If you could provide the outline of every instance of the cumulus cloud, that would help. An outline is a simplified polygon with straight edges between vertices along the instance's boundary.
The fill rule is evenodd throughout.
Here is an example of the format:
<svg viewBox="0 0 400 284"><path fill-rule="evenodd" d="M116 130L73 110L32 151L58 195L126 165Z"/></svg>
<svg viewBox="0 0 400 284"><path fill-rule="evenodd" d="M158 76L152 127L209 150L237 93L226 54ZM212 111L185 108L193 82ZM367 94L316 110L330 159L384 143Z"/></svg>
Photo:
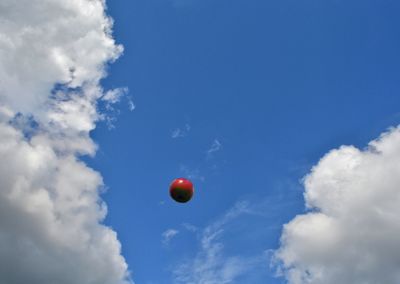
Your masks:
<svg viewBox="0 0 400 284"><path fill-rule="evenodd" d="M98 0L0 0L0 226L0 282L11 284L27 283L38 284L54 283L67 284L122 284L131 283L126 263L121 254L121 247L115 231L101 224L108 210L99 195L103 185L102 176L79 159L80 155L94 155L97 147L88 133L95 128L96 121L104 118L104 113L98 112L98 101L116 102L121 94L118 90L104 92L98 81L105 76L106 64L118 58L123 48L116 45L111 35L112 21L105 13L105 1Z"/></svg>
<svg viewBox="0 0 400 284"><path fill-rule="evenodd" d="M54 0L22 0L18 1L8 0L1 0L0 5L0 16L1 20L0 31L0 76L1 80L0 89L0 103L11 106L15 110L35 113L46 105L50 93L56 83L63 84L71 88L79 88L85 85L92 84L96 85L99 79L104 76L104 64L117 58L123 49L114 42L110 35L111 19L104 15L104 1L74 0L70 1Z"/></svg>
<svg viewBox="0 0 400 284"><path fill-rule="evenodd" d="M281 247L275 253L276 260L279 264L281 272L291 284L315 284L320 283L329 284L338 283L349 284L356 283L373 284L378 283L393 284L400 283L400 248L399 243L400 223L400 128L397 127L383 134L377 139L369 143L368 148L361 150L351 146L343 146L326 154L305 178L305 202L310 211L306 214L297 216L284 227L281 239Z"/></svg>

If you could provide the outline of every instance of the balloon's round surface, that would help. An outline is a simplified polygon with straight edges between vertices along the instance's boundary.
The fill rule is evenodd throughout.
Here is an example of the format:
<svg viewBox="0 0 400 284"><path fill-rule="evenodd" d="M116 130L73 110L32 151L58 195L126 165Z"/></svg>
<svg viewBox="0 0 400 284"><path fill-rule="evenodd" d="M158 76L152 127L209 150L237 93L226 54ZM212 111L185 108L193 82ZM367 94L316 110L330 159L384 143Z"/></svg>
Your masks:
<svg viewBox="0 0 400 284"><path fill-rule="evenodd" d="M185 203L189 201L192 198L194 191L193 185L191 181L187 179L183 178L176 178L171 184L169 189L170 193L170 196L177 202L181 203Z"/></svg>

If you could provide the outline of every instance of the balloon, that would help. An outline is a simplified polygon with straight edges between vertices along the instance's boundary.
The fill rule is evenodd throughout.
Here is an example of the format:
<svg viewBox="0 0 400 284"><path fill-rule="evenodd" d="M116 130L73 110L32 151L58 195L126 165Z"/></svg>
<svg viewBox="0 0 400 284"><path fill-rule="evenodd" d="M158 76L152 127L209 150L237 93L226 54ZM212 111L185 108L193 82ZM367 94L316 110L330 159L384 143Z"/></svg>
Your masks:
<svg viewBox="0 0 400 284"><path fill-rule="evenodd" d="M193 185L191 181L187 179L183 178L176 178L171 184L169 189L170 193L170 196L177 202L181 203L185 203L189 201L192 198L194 191Z"/></svg>

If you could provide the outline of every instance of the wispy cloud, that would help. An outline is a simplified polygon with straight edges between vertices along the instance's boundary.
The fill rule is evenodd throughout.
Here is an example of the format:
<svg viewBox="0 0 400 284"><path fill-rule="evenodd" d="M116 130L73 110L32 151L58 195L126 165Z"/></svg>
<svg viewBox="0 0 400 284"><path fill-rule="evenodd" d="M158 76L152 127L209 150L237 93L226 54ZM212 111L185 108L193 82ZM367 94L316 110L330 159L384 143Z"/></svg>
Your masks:
<svg viewBox="0 0 400 284"><path fill-rule="evenodd" d="M180 172L186 177L193 180L197 180L204 181L205 179L205 178L201 173L199 169L192 169L185 165L180 165Z"/></svg>
<svg viewBox="0 0 400 284"><path fill-rule="evenodd" d="M135 110L136 107L131 97L127 96L128 102L128 109L131 111Z"/></svg>
<svg viewBox="0 0 400 284"><path fill-rule="evenodd" d="M164 246L168 246L170 242L179 232L178 230L172 229L168 229L162 233L162 243Z"/></svg>
<svg viewBox="0 0 400 284"><path fill-rule="evenodd" d="M221 150L222 146L221 142L217 139L215 139L212 144L210 148L206 151L207 156L205 157L208 159L212 158L214 153L215 153Z"/></svg>
<svg viewBox="0 0 400 284"><path fill-rule="evenodd" d="M180 266L174 271L173 270L175 283L179 283L192 284L196 283L219 284L231 283L244 274L250 271L262 263L266 259L261 255L252 257L230 256L224 254L224 246L222 238L226 225L241 215L250 213L249 207L247 202L238 202L234 207L227 212L221 217L202 231L200 241L201 247L194 259Z"/></svg>
<svg viewBox="0 0 400 284"><path fill-rule="evenodd" d="M186 125L182 128L177 128L173 130L171 134L171 138L175 139L178 138L182 138L186 136L187 136L188 132L191 130L191 126L188 124L184 124Z"/></svg>
<svg viewBox="0 0 400 284"><path fill-rule="evenodd" d="M208 170L213 170L215 173L218 168L217 164L215 162L212 158L213 158L214 154L222 149L222 145L220 141L218 139L214 139L211 145L205 153L206 154L202 160L197 167L193 168L183 164L180 165L180 170L184 175L190 179L196 179L201 181L205 181L205 177L204 173L205 171L205 166L206 168L207 166ZM212 162L212 164L209 163Z"/></svg>
<svg viewBox="0 0 400 284"><path fill-rule="evenodd" d="M188 231L194 233L198 231L198 228L195 226L189 223L183 223L182 226Z"/></svg>

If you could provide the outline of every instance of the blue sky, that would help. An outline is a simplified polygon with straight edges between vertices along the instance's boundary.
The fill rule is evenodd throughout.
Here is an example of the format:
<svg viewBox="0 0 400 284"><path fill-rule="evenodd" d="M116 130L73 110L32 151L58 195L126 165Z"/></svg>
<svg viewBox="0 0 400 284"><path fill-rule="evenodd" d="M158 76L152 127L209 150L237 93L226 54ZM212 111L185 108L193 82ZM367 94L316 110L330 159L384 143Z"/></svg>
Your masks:
<svg viewBox="0 0 400 284"><path fill-rule="evenodd" d="M88 159L88 163L101 172L108 190L103 196L109 208L106 223L116 230L122 245L122 252L132 271L135 283L174 283L178 271L190 271L184 264L191 265L194 259L203 264L207 259L205 250L217 249L219 257L209 270L222 271L221 265L233 259L247 268L231 283L284 283L283 279L274 277L274 270L269 268L270 251L278 248L283 225L305 210L301 180L326 152L341 145L354 145L361 148L388 128L399 123L400 57L399 16L400 3L393 1L345 1L185 0L138 0L132 1L108 0L108 12L114 19L114 37L124 48L124 55L109 68L109 77L102 82L106 88L127 87L129 96L135 104L135 109L130 111L126 100L119 105L113 130L101 123L91 135L100 147L96 157ZM188 204L176 204L168 197L168 186L173 178L191 176L196 188L194 199ZM177 234L165 244L162 234L168 230L177 230ZM211 247L203 248L201 242L214 233Z"/></svg>

